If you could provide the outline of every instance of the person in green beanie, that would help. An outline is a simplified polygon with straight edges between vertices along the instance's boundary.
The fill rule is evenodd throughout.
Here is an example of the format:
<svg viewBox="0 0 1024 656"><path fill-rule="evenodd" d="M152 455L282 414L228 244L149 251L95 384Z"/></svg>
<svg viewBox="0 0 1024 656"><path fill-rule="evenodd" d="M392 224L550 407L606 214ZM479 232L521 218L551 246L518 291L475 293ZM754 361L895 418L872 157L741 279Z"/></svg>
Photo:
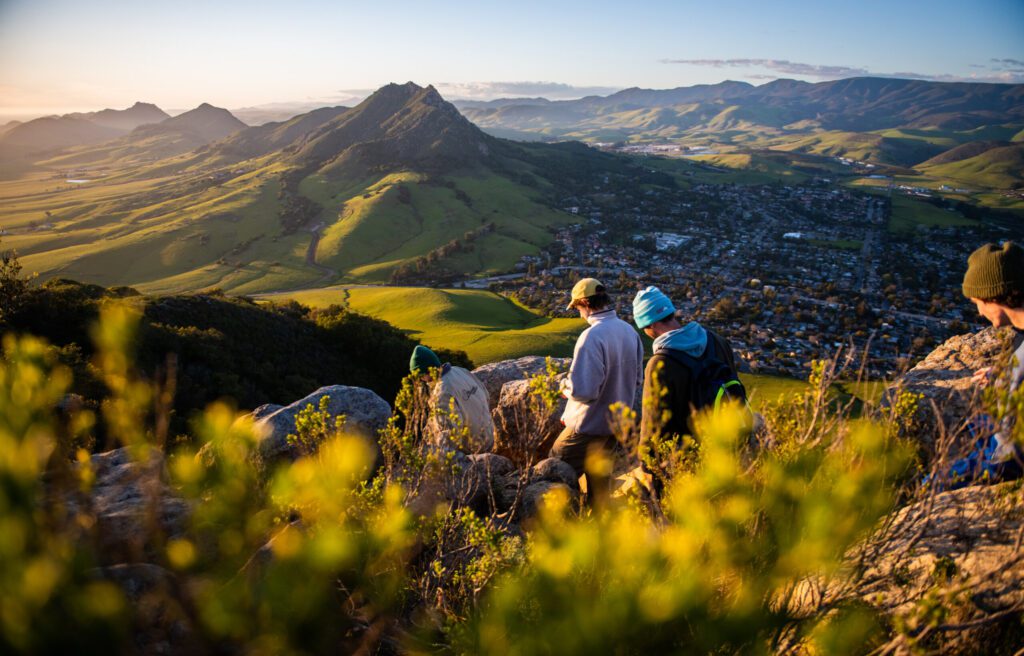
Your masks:
<svg viewBox="0 0 1024 656"><path fill-rule="evenodd" d="M974 303L979 314L997 328L1012 326L1017 333L1014 352L1017 364L1010 381L1015 390L1024 377L1024 317L1024 250L1017 243L1007 241L1002 245L989 243L974 251L968 258L968 266L962 286L962 293ZM992 367L985 367L974 374L974 382L985 386L992 372Z"/></svg>
<svg viewBox="0 0 1024 656"><path fill-rule="evenodd" d="M430 417L426 427L441 448L446 451L453 450L474 453L490 452L494 444L494 427L485 387L472 373L463 368L442 362L435 352L425 346L417 345L410 359L410 372L428 379L433 371L437 371L437 379L430 396ZM460 434L463 427L469 433L465 437Z"/></svg>
<svg viewBox="0 0 1024 656"><path fill-rule="evenodd" d="M414 349L409 363L410 373L427 374L431 368L438 368L442 367L442 363L436 353L427 347L422 345L417 345Z"/></svg>
<svg viewBox="0 0 1024 656"><path fill-rule="evenodd" d="M1024 377L1024 249L1010 241L1000 244L989 243L977 249L970 255L962 286L962 293L974 303L979 314L995 327L1012 327L1015 332L1013 352L1005 382L1011 395L1019 388ZM980 480L992 482L1019 478L1024 471L1024 452L1013 441L1011 435L1016 417L1006 417L1000 425L987 416L976 417L966 428L975 441L972 450L966 457L956 460L949 469L932 482L943 488L958 488ZM980 386L988 385L993 373L993 367L985 367L974 374L973 381Z"/></svg>
<svg viewBox="0 0 1024 656"><path fill-rule="evenodd" d="M974 251L968 258L968 266L962 286L963 294L975 304L979 313L995 327L1013 326L1016 331L1024 330L1024 250L1018 244L1008 241L1001 245L989 243Z"/></svg>

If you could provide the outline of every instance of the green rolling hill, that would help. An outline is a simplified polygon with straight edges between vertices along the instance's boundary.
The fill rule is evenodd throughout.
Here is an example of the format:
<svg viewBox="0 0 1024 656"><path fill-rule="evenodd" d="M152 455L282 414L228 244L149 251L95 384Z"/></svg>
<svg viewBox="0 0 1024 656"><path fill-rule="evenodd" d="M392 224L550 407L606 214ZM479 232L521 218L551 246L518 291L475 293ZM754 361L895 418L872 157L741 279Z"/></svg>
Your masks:
<svg viewBox="0 0 1024 656"><path fill-rule="evenodd" d="M1024 188L1022 177L1024 173L1024 143L995 144L983 149L980 153L968 156L942 159L936 158L919 166L920 170L929 175L941 178L947 178L977 187L1000 188ZM967 145L953 150L968 149L963 155L969 155L972 151Z"/></svg>
<svg viewBox="0 0 1024 656"><path fill-rule="evenodd" d="M492 292L473 290L447 290L411 287L361 287L341 286L321 289L266 295L259 298L277 301L294 300L304 305L321 308L333 305L340 305L367 315L382 319L430 347L465 351L474 363L480 364L528 355L570 356L579 333L588 326L582 319L548 318L540 316Z"/></svg>
<svg viewBox="0 0 1024 656"><path fill-rule="evenodd" d="M322 108L286 121L245 129L228 111L206 106L99 145L77 147L31 161L30 167L0 180L0 218L5 247L16 247L27 269L45 277L68 277L106 285L131 285L149 293L210 289L251 293L319 286L336 282L387 282L398 272L429 268L430 274L452 278L504 270L552 240L551 229L570 220L570 216L551 208L596 171L623 171L638 168L632 161L571 144L519 144L489 136L473 125L431 88L410 84L386 86L354 108Z"/></svg>

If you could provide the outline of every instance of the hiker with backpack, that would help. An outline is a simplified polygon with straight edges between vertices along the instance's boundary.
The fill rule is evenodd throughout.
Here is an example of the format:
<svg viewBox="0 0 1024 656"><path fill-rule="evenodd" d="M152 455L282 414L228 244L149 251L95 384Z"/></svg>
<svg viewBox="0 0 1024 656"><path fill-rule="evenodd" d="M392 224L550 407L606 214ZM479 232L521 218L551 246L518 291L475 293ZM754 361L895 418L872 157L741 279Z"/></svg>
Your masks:
<svg viewBox="0 0 1024 656"><path fill-rule="evenodd" d="M990 243L979 248L970 255L961 291L975 306L979 314L996 328L1011 327L1015 332L1009 361L996 364L1007 369L995 382L1006 386L1006 395L1013 396L1024 381L1024 248L1009 240L1002 245ZM1016 417L1009 413L999 425L988 415L976 416L966 428L972 442L972 450L967 456L956 461L933 481L930 477L924 480L942 489L955 489L977 482L998 482L1020 478L1024 472L1024 450L1012 438ZM980 386L989 385L995 371L991 366L974 373L973 381Z"/></svg>
<svg viewBox="0 0 1024 656"><path fill-rule="evenodd" d="M691 422L693 412L710 408L717 412L725 402L734 401L746 406L746 390L739 380L732 349L722 337L694 321L682 325L675 315L676 310L670 299L657 287L649 286L637 293L633 301L634 323L653 340L653 354L646 366L643 393L644 403L640 434L640 452L644 453L654 435L681 436L694 434ZM660 387L662 394L655 399L655 387Z"/></svg>
<svg viewBox="0 0 1024 656"><path fill-rule="evenodd" d="M447 452L452 450L473 453L486 453L493 448L495 431L485 388L475 375L463 368L442 362L432 350L422 345L416 345L410 359L410 372L428 381L436 370L430 397L430 412L427 427L437 445Z"/></svg>
<svg viewBox="0 0 1024 656"><path fill-rule="evenodd" d="M616 442L610 424L610 406L616 403L632 406L642 378L643 347L640 338L629 324L618 318L604 286L596 279L584 278L573 287L568 309L576 309L589 326L579 337L575 346L572 363L563 387L567 402L562 418L564 427L548 454L571 465L578 476L583 475L588 453L595 450L609 454ZM587 474L588 494L601 493L605 485L604 475Z"/></svg>

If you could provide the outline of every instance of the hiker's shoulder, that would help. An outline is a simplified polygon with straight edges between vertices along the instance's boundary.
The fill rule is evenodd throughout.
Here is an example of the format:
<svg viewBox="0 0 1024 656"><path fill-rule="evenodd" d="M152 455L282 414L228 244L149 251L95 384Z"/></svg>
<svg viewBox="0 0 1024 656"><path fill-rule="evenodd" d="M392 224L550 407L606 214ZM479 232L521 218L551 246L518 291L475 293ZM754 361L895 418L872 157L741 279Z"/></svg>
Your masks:
<svg viewBox="0 0 1024 656"><path fill-rule="evenodd" d="M684 369L685 365L680 360L679 355L670 352L670 349L661 349L654 352L649 359L646 367L647 371L653 371L657 368L667 371L674 371Z"/></svg>

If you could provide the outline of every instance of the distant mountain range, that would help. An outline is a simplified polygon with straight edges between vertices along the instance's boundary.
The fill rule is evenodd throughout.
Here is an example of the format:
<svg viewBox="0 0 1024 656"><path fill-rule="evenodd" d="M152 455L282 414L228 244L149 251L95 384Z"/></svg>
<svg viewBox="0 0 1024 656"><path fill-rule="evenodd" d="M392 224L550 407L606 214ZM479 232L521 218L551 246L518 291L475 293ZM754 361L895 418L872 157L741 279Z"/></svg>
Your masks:
<svg viewBox="0 0 1024 656"><path fill-rule="evenodd" d="M665 90L627 89L606 97L589 97L566 102L538 99L459 103L464 115L482 128L500 136L558 140L577 139L593 142L673 142L683 144L792 150L831 156L846 156L884 164L912 167L964 143L981 140L1019 141L1024 127L1024 85L937 82L881 78L852 78L818 84L782 79L759 86L735 81Z"/></svg>
<svg viewBox="0 0 1024 656"><path fill-rule="evenodd" d="M26 267L46 277L60 276L107 284L129 284L147 291L181 291L215 287L245 293L293 289L342 281L385 282L402 273L456 277L510 269L522 255L533 253L553 239L551 227L571 222L571 216L552 208L564 197L592 183L595 172L657 179L630 158L609 155L578 144L520 144L486 135L432 88L409 83L386 85L356 106L320 108L287 120L247 128L226 110L204 105L182 115L138 127L111 140L43 153L33 158L8 197L0 180L0 224L5 229L4 246L17 248ZM61 116L62 122L87 120Z"/></svg>
<svg viewBox="0 0 1024 656"><path fill-rule="evenodd" d="M137 102L132 107L122 110L105 109L97 112L68 114L61 116L44 117L24 122L19 122L0 132L0 156L10 157L31 155L81 145L101 142L115 138L145 124L159 123L169 118L168 114L152 104Z"/></svg>
<svg viewBox="0 0 1024 656"><path fill-rule="evenodd" d="M172 117L152 104L137 103L127 110L108 110L87 114L75 114L37 119L17 126L5 133L0 133L0 160L28 159L54 166L80 166L105 162L153 161L189 152L249 127L226 110L204 103L196 108Z"/></svg>

